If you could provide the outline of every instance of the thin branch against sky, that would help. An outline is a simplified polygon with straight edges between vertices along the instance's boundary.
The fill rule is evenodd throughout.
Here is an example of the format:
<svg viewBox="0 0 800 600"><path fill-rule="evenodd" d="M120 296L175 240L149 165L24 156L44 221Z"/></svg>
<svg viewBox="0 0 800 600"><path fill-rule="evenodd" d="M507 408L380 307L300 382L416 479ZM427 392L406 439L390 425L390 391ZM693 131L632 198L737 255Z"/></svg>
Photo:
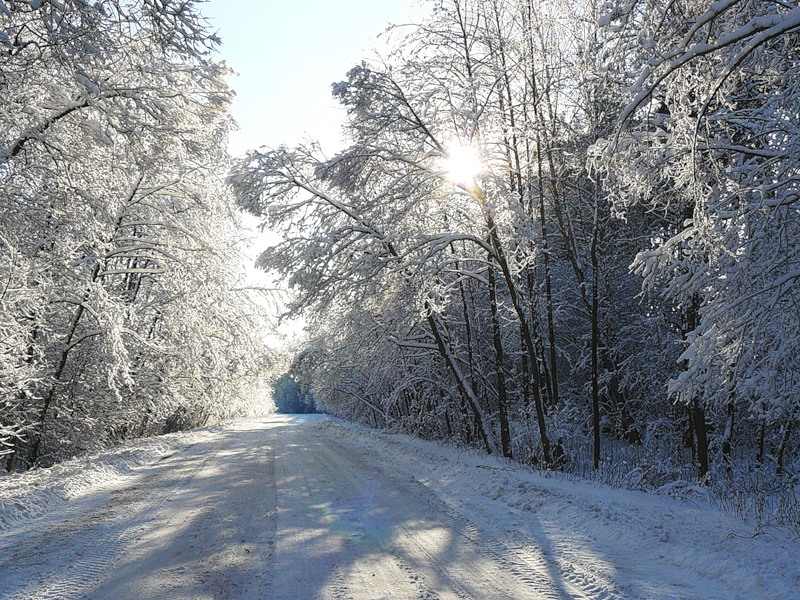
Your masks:
<svg viewBox="0 0 800 600"><path fill-rule="evenodd" d="M327 152L335 150L339 143L342 113L330 93L331 83L344 79L348 70L367 56L376 37L391 23L403 22L408 17L408 0L392 0L377 2L373 0L309 0L301 3L251 0L209 0L202 10L223 40L219 55L239 74L229 82L238 95L232 111L241 129L232 137L230 146L233 154L239 155L252 148L296 143L306 138L318 139Z"/></svg>

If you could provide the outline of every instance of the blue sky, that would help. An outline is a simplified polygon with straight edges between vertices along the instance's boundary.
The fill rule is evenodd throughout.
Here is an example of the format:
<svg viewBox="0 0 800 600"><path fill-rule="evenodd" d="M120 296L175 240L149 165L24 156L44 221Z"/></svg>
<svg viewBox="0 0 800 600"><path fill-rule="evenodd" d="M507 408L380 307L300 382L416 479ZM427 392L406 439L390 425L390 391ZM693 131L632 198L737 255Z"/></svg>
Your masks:
<svg viewBox="0 0 800 600"><path fill-rule="evenodd" d="M337 148L342 112L330 96L330 85L345 78L346 72L366 56L373 41L389 22L398 23L408 21L408 0L210 0L202 5L202 10L223 40L220 55L240 74L229 82L238 95L232 112L242 129L231 139L231 150L235 155L262 145L275 147L281 144L293 145L306 137L318 139L329 154Z"/></svg>

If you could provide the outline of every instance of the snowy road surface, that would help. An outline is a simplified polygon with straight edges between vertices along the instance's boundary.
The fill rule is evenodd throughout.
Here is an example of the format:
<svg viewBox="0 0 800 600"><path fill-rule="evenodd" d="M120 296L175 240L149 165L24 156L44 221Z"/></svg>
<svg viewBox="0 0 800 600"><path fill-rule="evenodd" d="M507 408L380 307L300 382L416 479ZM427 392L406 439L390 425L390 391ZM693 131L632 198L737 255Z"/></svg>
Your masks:
<svg viewBox="0 0 800 600"><path fill-rule="evenodd" d="M74 461L40 473L0 477L0 598L165 598L386 599L487 598L787 598L800 596L800 543L783 532L752 537L752 529L709 508L672 499L544 477L520 467L401 436L382 435L320 417L274 416L195 433L137 442L98 459Z"/></svg>

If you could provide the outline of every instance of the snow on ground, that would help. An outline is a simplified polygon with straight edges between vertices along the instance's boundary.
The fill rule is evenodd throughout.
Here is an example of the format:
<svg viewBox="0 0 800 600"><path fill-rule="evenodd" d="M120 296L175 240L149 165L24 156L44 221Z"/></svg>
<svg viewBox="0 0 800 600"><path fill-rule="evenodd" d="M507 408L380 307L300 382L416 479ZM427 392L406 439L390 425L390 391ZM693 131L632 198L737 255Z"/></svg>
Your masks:
<svg viewBox="0 0 800 600"><path fill-rule="evenodd" d="M800 598L800 542L783 531L760 532L701 503L620 490L539 473L508 462L399 435L387 435L316 415L273 416L259 420L239 421L217 428L134 442L104 453L33 473L0 477L0 598L416 598Z"/></svg>
<svg viewBox="0 0 800 600"><path fill-rule="evenodd" d="M129 441L116 447L58 464L52 467L23 474L0 471L0 532L6 531L15 525L28 519L45 515L52 506L62 504L67 501L81 502L83 498L107 486L112 486L125 477L133 474L141 467L156 462L212 436L219 429L215 427Z"/></svg>
<svg viewBox="0 0 800 600"><path fill-rule="evenodd" d="M556 473L541 474L521 465L471 452L463 452L402 435L389 436L333 420L319 425L339 431L336 437L347 439L380 462L412 474L446 504L515 546L536 547L566 580L595 582L599 597L613 587L623 598L800 598L800 542L789 532L776 529L759 532L735 517L729 517L699 500L690 501L618 489L583 481L571 481Z"/></svg>

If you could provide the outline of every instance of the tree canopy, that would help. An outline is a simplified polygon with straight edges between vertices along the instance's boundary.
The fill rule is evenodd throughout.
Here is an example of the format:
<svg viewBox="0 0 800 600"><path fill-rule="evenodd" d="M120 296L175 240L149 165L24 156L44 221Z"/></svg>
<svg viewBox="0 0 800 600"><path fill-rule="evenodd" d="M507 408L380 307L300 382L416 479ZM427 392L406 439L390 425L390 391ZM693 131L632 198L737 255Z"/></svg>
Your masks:
<svg viewBox="0 0 800 600"><path fill-rule="evenodd" d="M264 251L258 263L285 276L294 290L293 310L307 317L312 334L292 371L325 410L379 426L472 444L547 467L566 460L599 468L614 452L633 457L657 479L693 469L700 478L753 462L778 473L798 457L797 264L798 53L799 10L791 3L759 3L745 0L617 3L562 0L434 0L429 16L416 25L389 29L383 54L353 67L331 90L347 112L347 148L329 159L311 145L253 151L235 165L230 178L240 204L282 234L282 242Z"/></svg>
<svg viewBox="0 0 800 600"><path fill-rule="evenodd" d="M232 94L225 81L226 68L210 57L216 40L208 31L195 2L167 3L144 0L87 2L6 0L0 3L0 243L0 450L7 469L23 469L57 460L123 438L200 424L232 412L263 370L265 358L256 308L241 282L244 276L238 220L224 175L228 165L226 141L233 124L229 110Z"/></svg>

